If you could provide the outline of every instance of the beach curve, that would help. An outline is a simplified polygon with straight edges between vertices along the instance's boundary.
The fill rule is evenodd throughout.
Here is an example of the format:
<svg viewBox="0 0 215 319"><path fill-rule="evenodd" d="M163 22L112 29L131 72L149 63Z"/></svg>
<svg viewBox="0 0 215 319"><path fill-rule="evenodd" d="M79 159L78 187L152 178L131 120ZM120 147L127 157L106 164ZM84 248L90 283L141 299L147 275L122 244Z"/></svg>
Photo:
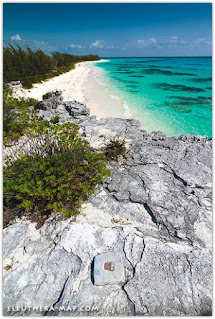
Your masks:
<svg viewBox="0 0 215 319"><path fill-rule="evenodd" d="M44 81L40 83L35 83L31 89L24 89L24 88L16 90L15 95L19 97L32 98L39 100L42 100L43 95L50 91L61 90L62 92L62 96L64 101L68 101L75 100L85 104L89 107L91 115L95 115L99 119L104 115L99 109L94 107L93 103L90 101L89 96L90 95L85 92L89 92L88 87L90 81L89 80L93 71L92 65L96 63L100 63L108 61L103 59L96 61L88 61L76 63L75 68L65 73L60 75Z"/></svg>

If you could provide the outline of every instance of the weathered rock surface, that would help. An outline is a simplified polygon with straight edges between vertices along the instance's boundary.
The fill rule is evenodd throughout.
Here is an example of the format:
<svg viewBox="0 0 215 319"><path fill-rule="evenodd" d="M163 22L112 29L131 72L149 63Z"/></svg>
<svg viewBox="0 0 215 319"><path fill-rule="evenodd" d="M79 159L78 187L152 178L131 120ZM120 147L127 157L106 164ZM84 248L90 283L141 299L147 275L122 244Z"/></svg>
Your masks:
<svg viewBox="0 0 215 319"><path fill-rule="evenodd" d="M74 118L82 116L86 116L90 115L90 111L86 106L85 104L76 101L73 101L69 102L64 102L65 109L66 109L70 116L73 116Z"/></svg>
<svg viewBox="0 0 215 319"><path fill-rule="evenodd" d="M60 91L56 91L47 99L43 99L45 100L40 101L35 105L35 109L41 110L45 110L56 109L59 103L63 100L62 96L62 92Z"/></svg>
<svg viewBox="0 0 215 319"><path fill-rule="evenodd" d="M21 82L19 81L10 81L12 82L8 83L9 86L12 90L12 94L16 99L19 95L19 97L23 97L26 98L26 94L24 93L22 89L23 87Z"/></svg>
<svg viewBox="0 0 215 319"><path fill-rule="evenodd" d="M9 315L50 315L59 316L95 315L99 316L122 315L205 315L211 313L212 288L212 198L212 142L201 136L166 137L165 133L157 132L147 133L139 121L128 119L104 118L98 121L95 117L90 117L86 106L77 102L63 102L57 98L53 108L39 111L46 119L50 119L55 115L60 115L60 124L68 121L79 123L81 136L90 142L91 146L98 150L102 150L107 142L114 137L124 138L128 149L127 157L116 162L110 162L111 177L97 187L94 196L85 202L79 215L68 220L54 216L47 221L41 229L36 230L34 224L24 220L19 220L4 230L4 314ZM93 260L96 255L115 251L122 255L126 282L122 285L112 285L94 286L93 281ZM30 307L21 310L25 305Z"/></svg>
<svg viewBox="0 0 215 319"><path fill-rule="evenodd" d="M14 89L15 87L15 89L19 89L22 88L22 85L20 81L12 81L9 83L9 87L10 87Z"/></svg>

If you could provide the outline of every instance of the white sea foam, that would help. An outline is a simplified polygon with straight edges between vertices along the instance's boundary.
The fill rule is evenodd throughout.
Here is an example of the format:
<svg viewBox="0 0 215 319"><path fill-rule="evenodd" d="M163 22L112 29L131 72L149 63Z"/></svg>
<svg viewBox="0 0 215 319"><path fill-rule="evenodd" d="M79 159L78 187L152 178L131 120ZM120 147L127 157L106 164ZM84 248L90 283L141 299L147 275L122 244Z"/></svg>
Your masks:
<svg viewBox="0 0 215 319"><path fill-rule="evenodd" d="M120 100L121 99L117 96L110 94L110 96L111 98L116 100Z"/></svg>
<svg viewBox="0 0 215 319"><path fill-rule="evenodd" d="M129 106L126 102L127 101L123 101L124 116L127 117L131 116L130 115Z"/></svg>
<svg viewBox="0 0 215 319"><path fill-rule="evenodd" d="M96 63L109 62L111 60L106 59L102 59L96 62Z"/></svg>
<svg viewBox="0 0 215 319"><path fill-rule="evenodd" d="M96 78L95 77L96 82L101 85L104 86L105 86L105 83L101 81Z"/></svg>

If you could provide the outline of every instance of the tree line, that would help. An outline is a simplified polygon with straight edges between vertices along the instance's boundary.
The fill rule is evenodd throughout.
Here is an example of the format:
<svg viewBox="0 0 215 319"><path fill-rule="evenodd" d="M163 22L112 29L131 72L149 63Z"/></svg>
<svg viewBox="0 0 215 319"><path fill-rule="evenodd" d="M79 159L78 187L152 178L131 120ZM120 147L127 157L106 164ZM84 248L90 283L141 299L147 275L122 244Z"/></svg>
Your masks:
<svg viewBox="0 0 215 319"><path fill-rule="evenodd" d="M100 59L98 55L73 55L66 53L52 52L50 56L46 54L40 49L34 51L28 46L24 51L18 44L16 48L10 44L9 46L3 48L3 79L5 83L17 80L21 81L24 87L28 88L32 87L32 84L61 74L68 71L74 67L75 63L86 61L94 61Z"/></svg>

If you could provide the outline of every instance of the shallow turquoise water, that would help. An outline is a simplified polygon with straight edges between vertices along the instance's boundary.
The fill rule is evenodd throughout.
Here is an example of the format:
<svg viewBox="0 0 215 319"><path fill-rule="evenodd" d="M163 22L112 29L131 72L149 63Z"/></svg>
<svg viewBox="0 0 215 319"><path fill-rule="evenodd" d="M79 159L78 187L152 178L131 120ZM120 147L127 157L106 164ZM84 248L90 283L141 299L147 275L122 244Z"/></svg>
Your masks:
<svg viewBox="0 0 215 319"><path fill-rule="evenodd" d="M120 96L125 102L133 118L139 119L148 131L156 130L163 131L169 136L178 136L182 134L197 134L206 135L210 138L212 135L212 58L196 58L111 58L106 62L97 64L98 67L103 69L105 77L108 81L110 90L113 95Z"/></svg>

